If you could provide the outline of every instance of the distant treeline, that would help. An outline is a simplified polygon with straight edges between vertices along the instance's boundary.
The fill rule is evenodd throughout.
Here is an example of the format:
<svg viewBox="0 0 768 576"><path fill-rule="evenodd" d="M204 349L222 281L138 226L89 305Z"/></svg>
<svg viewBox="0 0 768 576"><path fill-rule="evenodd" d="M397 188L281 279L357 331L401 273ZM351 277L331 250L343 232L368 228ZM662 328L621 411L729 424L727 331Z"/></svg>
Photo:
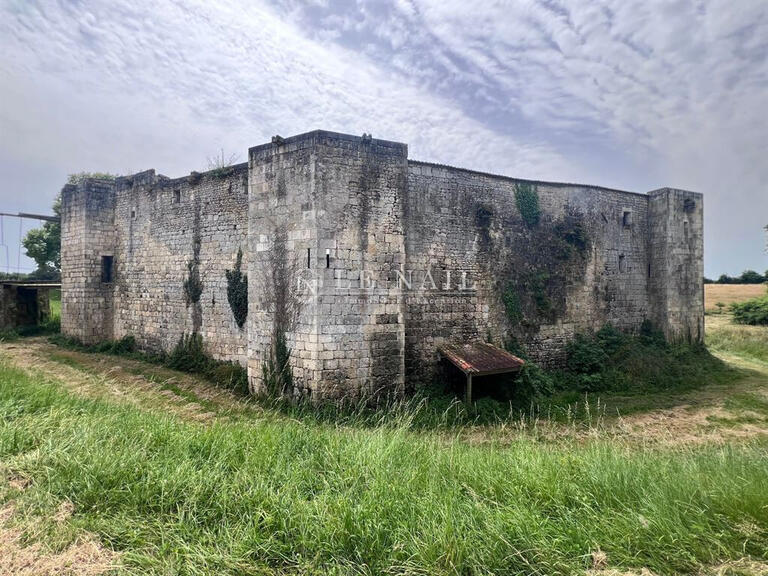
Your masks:
<svg viewBox="0 0 768 576"><path fill-rule="evenodd" d="M51 269L46 270L37 270L31 273L12 273L0 272L0 281L61 281L61 275L60 271Z"/></svg>
<svg viewBox="0 0 768 576"><path fill-rule="evenodd" d="M704 284L758 284L768 282L768 269L764 275L752 270L746 270L739 276L732 277L726 274L721 275L716 281L706 277L704 279Z"/></svg>

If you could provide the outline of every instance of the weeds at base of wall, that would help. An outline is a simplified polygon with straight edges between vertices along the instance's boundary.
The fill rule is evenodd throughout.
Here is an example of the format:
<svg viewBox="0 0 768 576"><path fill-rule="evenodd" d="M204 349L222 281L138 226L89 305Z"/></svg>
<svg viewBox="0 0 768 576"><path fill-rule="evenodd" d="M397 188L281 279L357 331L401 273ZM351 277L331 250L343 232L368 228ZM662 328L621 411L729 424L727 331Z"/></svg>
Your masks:
<svg viewBox="0 0 768 576"><path fill-rule="evenodd" d="M266 359L262 364L262 373L264 388L268 397L275 398L285 396L291 396L293 392L293 379L292 370L290 364L290 356L291 352L287 345L287 340L284 332L280 331L276 331Z"/></svg>
<svg viewBox="0 0 768 576"><path fill-rule="evenodd" d="M562 391L599 392L619 392L623 394L639 394L663 391L685 391L708 382L713 382L735 376L734 371L713 355L700 343L670 343L665 340L663 334L646 321L638 334L627 334L619 331L608 324L595 333L578 334L567 346L567 369L555 373L555 389Z"/></svg>
<svg viewBox="0 0 768 576"><path fill-rule="evenodd" d="M21 326L11 329L0 331L0 341L14 341L26 337L56 334L60 333L60 317L54 317L40 324L27 326Z"/></svg>
<svg viewBox="0 0 768 576"><path fill-rule="evenodd" d="M75 339L58 334L48 338L53 344L87 353L103 353L132 358L188 373L199 375L217 385L241 395L249 394L247 370L238 363L216 360L205 352L201 334L192 333L181 337L170 354L149 354L138 351L134 336L126 336L118 340L106 341L93 345L86 345Z"/></svg>
<svg viewBox="0 0 768 576"><path fill-rule="evenodd" d="M267 393L257 399L262 405L277 409L289 416L308 418L324 422L365 421L376 427L384 421L400 422L397 415L402 413L412 428L436 428L499 423L524 416L534 418L546 411L559 409L587 393L617 393L623 395L639 395L674 391L683 392L708 383L733 380L738 374L710 354L702 344L666 343L662 334L646 322L638 334L625 334L608 325L593 333L580 334L569 343L567 366L562 370L546 371L529 360L502 398L480 397L469 407L438 383L409 397L352 398L320 402L305 397L295 398L292 394L292 381L279 381L277 366L289 366L290 351L284 343L277 355L262 367L273 379ZM49 338L53 343L79 351L105 353L134 358L186 372L201 375L216 384L242 395L248 395L247 370L238 364L213 360L205 352L202 337L198 334L184 335L170 354L150 355L138 352L133 336L89 346L58 334ZM505 344L505 349L526 359L525 349L512 337Z"/></svg>

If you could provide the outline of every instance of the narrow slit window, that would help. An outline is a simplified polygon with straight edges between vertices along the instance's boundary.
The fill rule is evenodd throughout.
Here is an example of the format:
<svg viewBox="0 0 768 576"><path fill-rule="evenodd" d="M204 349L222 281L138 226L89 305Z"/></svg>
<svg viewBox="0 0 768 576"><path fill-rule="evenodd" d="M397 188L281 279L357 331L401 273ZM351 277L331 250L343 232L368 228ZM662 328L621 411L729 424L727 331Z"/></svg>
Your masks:
<svg viewBox="0 0 768 576"><path fill-rule="evenodd" d="M109 255L101 256L101 283L111 283L113 280L113 256Z"/></svg>
<svg viewBox="0 0 768 576"><path fill-rule="evenodd" d="M307 248L307 267L308 269L311 268L311 248Z"/></svg>
<svg viewBox="0 0 768 576"><path fill-rule="evenodd" d="M621 254L623 255L619 255L618 268L619 266L619 272L622 273L626 272L626 259L625 255Z"/></svg>
<svg viewBox="0 0 768 576"><path fill-rule="evenodd" d="M136 217L136 209L134 208L132 208L130 214L131 219L135 219Z"/></svg>
<svg viewBox="0 0 768 576"><path fill-rule="evenodd" d="M326 249L326 268L330 268L330 250L328 249Z"/></svg>
<svg viewBox="0 0 768 576"><path fill-rule="evenodd" d="M173 193L173 203L176 204L180 204L181 192L179 189L175 189Z"/></svg>
<svg viewBox="0 0 768 576"><path fill-rule="evenodd" d="M689 238L689 229L688 222L686 221L683 222L684 234L684 240L687 242Z"/></svg>

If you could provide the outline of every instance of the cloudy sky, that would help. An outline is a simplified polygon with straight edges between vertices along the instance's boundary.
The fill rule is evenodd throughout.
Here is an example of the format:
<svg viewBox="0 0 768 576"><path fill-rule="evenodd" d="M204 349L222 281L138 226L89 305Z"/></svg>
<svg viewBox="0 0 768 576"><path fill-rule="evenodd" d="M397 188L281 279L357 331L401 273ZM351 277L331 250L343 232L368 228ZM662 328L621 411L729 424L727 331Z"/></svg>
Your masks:
<svg viewBox="0 0 768 576"><path fill-rule="evenodd" d="M526 178L590 183L642 192L665 186L691 189L705 193L707 275L768 268L763 227L768 221L768 2L757 0L662 2L625 0L587 1L536 0L472 3L464 0L271 2L266 1L160 0L63 1L0 0L0 212L45 211L71 171L129 173L152 167L171 177L206 168L208 159L223 150L245 160L248 146L318 128L408 142L410 157ZM17 267L19 223L5 218L0 243L0 270Z"/></svg>

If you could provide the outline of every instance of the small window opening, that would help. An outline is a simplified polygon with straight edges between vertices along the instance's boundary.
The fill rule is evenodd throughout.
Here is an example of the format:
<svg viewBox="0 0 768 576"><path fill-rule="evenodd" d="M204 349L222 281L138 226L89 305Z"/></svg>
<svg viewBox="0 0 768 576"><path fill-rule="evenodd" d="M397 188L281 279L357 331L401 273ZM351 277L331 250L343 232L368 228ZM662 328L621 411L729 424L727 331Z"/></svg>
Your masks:
<svg viewBox="0 0 768 576"><path fill-rule="evenodd" d="M101 257L101 279L102 283L111 283L113 280L113 256L105 256L107 255Z"/></svg>
<svg viewBox="0 0 768 576"><path fill-rule="evenodd" d="M134 208L132 208L130 214L131 219L135 219L136 217L136 209Z"/></svg>
<svg viewBox="0 0 768 576"><path fill-rule="evenodd" d="M626 272L626 258L624 254L620 254L622 255L619 255L619 272L622 273Z"/></svg>
<svg viewBox="0 0 768 576"><path fill-rule="evenodd" d="M686 242L688 241L689 237L689 231L688 222L686 221L683 222L684 232L684 238Z"/></svg>
<svg viewBox="0 0 768 576"><path fill-rule="evenodd" d="M174 190L173 195L173 203L176 204L180 204L181 192L178 188L177 190Z"/></svg>
<svg viewBox="0 0 768 576"><path fill-rule="evenodd" d="M623 226L628 227L632 225L632 215L631 211L624 211L623 214L622 220Z"/></svg>
<svg viewBox="0 0 768 576"><path fill-rule="evenodd" d="M330 266L330 250L328 249L326 249L326 268L329 268Z"/></svg>
<svg viewBox="0 0 768 576"><path fill-rule="evenodd" d="M311 249L309 248L307 248L307 267L308 269L311 268Z"/></svg>

